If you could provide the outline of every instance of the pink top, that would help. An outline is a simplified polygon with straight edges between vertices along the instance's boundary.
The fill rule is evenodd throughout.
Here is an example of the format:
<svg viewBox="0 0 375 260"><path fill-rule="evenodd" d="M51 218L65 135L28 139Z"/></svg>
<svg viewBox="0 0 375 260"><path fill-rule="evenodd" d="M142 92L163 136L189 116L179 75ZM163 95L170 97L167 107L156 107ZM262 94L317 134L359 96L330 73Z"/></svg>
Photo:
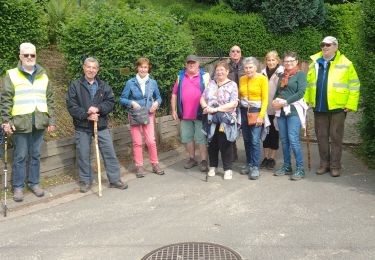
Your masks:
<svg viewBox="0 0 375 260"><path fill-rule="evenodd" d="M185 77L183 78L182 85L182 97L183 111L183 115L182 120L195 120L197 116L198 109L200 105L201 90L200 87L200 74L198 73L190 78L185 72ZM178 95L178 79L177 79L173 88L172 94Z"/></svg>

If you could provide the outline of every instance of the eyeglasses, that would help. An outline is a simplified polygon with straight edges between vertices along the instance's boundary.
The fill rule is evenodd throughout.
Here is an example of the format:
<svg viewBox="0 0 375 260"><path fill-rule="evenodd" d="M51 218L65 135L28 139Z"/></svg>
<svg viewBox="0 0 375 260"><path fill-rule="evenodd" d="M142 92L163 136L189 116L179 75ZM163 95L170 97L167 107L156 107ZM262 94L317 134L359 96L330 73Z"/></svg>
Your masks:
<svg viewBox="0 0 375 260"><path fill-rule="evenodd" d="M232 53L236 52L239 53L242 51L240 50L231 50Z"/></svg>
<svg viewBox="0 0 375 260"><path fill-rule="evenodd" d="M321 43L320 46L321 48L326 47L331 47L332 44L328 43Z"/></svg>
<svg viewBox="0 0 375 260"><path fill-rule="evenodd" d="M282 61L285 63L291 63L297 60L294 60L296 59L292 60Z"/></svg>
<svg viewBox="0 0 375 260"><path fill-rule="evenodd" d="M24 58L30 58L28 57L35 58L36 56L36 54L22 54Z"/></svg>

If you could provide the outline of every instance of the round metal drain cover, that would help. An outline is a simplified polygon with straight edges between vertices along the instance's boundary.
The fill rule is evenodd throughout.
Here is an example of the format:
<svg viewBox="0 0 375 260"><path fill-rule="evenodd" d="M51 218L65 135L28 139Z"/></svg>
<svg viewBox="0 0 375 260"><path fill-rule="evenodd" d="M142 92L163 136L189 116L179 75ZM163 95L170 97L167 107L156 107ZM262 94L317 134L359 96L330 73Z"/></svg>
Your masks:
<svg viewBox="0 0 375 260"><path fill-rule="evenodd" d="M143 260L240 260L242 259L240 255L231 249L221 245L211 243L199 242L187 242L183 243L178 243L165 246L155 250L149 253L141 259Z"/></svg>

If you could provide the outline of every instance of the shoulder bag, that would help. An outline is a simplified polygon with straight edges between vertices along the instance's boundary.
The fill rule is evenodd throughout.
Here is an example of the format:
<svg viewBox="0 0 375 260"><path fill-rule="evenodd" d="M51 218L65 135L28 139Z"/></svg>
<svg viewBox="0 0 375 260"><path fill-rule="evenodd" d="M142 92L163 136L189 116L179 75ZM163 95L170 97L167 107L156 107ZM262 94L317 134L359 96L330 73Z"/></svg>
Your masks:
<svg viewBox="0 0 375 260"><path fill-rule="evenodd" d="M146 102L145 107L142 107L138 109L130 108L129 111L129 124L132 126L145 125L149 124L149 114L147 108L148 103L150 95L151 90L150 85L151 80L150 79L148 86L148 93Z"/></svg>

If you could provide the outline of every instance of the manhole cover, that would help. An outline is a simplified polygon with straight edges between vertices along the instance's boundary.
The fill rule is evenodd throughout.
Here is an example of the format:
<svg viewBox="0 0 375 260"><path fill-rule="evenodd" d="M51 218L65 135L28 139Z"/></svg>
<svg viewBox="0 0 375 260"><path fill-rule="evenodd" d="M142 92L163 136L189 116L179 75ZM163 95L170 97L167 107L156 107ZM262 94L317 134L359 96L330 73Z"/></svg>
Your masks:
<svg viewBox="0 0 375 260"><path fill-rule="evenodd" d="M155 250L149 253L141 259L144 260L240 260L242 259L240 255L234 251L224 246L216 244L211 243L193 242L187 242L185 243L178 243L165 246Z"/></svg>

